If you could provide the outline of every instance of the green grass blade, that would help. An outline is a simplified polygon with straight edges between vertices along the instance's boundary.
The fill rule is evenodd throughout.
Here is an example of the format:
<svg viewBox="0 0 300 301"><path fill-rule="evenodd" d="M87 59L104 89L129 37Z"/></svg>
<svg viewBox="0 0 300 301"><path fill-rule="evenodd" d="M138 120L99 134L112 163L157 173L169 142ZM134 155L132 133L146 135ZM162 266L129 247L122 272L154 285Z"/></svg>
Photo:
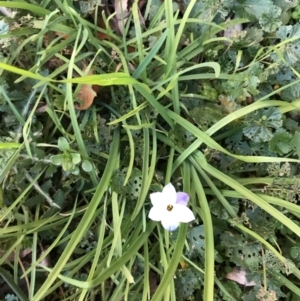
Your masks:
<svg viewBox="0 0 300 301"><path fill-rule="evenodd" d="M52 12L42 7L36 5L30 4L26 2L20 2L16 1L10 2L4 1L0 1L0 6L4 7L15 8L23 9L28 10L36 14L41 16L45 16L51 13Z"/></svg>
<svg viewBox="0 0 300 301"><path fill-rule="evenodd" d="M199 202L201 217L203 221L204 226L205 238L205 266L204 287L203 300L210 301L214 301L214 260L215 262L214 253L214 238L212 220L211 214L207 199L201 183L197 174L194 168L192 168L192 177L194 185Z"/></svg>
<svg viewBox="0 0 300 301"><path fill-rule="evenodd" d="M98 185L94 195L88 207L77 228L73 234L67 246L59 259L51 272L48 276L48 281L43 284L37 292L31 301L38 301L43 299L51 285L55 282L59 274L62 270L73 252L75 248L91 223L92 221L93 215L102 199L103 195L108 188L109 184L115 165L115 160L117 156L119 150L119 146L120 134L119 130L115 130L114 136L109 158L101 179Z"/></svg>
<svg viewBox="0 0 300 301"><path fill-rule="evenodd" d="M5 283L9 285L12 290L21 301L29 301L29 300L20 288L15 282L13 278L4 268L0 267L0 274L5 282Z"/></svg>
<svg viewBox="0 0 300 301"><path fill-rule="evenodd" d="M169 265L162 278L159 285L156 290L153 296L152 297L151 301L161 301L163 296L169 285L172 281L175 274L175 272L180 261L183 250L187 232L187 228L188 228L187 224L181 224L180 226L178 235L176 243L172 257L169 263Z"/></svg>
<svg viewBox="0 0 300 301"><path fill-rule="evenodd" d="M168 30L167 28L155 44L154 46L148 54L141 62L140 64L134 72L132 76L132 77L136 79L139 78L140 75L146 68L152 60L159 50L164 42L168 34Z"/></svg>

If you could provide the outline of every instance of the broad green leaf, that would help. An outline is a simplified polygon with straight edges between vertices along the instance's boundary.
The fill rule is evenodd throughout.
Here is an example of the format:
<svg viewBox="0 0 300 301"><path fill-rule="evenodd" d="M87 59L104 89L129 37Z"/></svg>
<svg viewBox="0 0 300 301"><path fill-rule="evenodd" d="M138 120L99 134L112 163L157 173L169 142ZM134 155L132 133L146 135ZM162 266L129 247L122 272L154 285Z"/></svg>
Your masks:
<svg viewBox="0 0 300 301"><path fill-rule="evenodd" d="M238 0L236 1L226 1L225 4L226 6L234 11L238 17L247 18L251 19L252 20L258 19L264 12L268 10L271 5L273 4L271 0Z"/></svg>
<svg viewBox="0 0 300 301"><path fill-rule="evenodd" d="M82 163L81 168L82 166L82 169L86 172L91 172L93 168L93 166L91 162L87 160L83 160Z"/></svg>
<svg viewBox="0 0 300 301"><path fill-rule="evenodd" d="M282 10L278 7L274 5L271 5L268 10L263 13L259 19L259 22L262 27L263 30L267 32L273 32L279 28L282 23L282 22L279 18L282 12Z"/></svg>
<svg viewBox="0 0 300 301"><path fill-rule="evenodd" d="M293 136L285 130L283 129L278 129L274 134L272 138L269 142L269 146L270 150L282 156L283 155L287 154L291 150L291 146L290 144L292 140Z"/></svg>
<svg viewBox="0 0 300 301"><path fill-rule="evenodd" d="M265 109L261 109L252 113L247 115L244 122L246 126L243 130L244 135L255 142L263 142L270 141L273 136L272 129L279 129L282 125L282 116L280 112L277 108L269 108Z"/></svg>
<svg viewBox="0 0 300 301"><path fill-rule="evenodd" d="M300 157L300 132L299 131L295 132L294 136L291 142L290 141L290 146L293 151L294 155L297 155L299 159Z"/></svg>
<svg viewBox="0 0 300 301"><path fill-rule="evenodd" d="M64 137L59 137L58 142L58 146L60 150L64 152L65 151L69 150L70 148L69 144L66 138Z"/></svg>
<svg viewBox="0 0 300 301"><path fill-rule="evenodd" d="M81 162L81 155L78 153L71 153L72 161L72 163L76 165L77 164Z"/></svg>
<svg viewBox="0 0 300 301"><path fill-rule="evenodd" d="M300 57L300 49L299 45L300 33L300 24L296 23L295 25L281 26L278 30L276 34L276 37L280 39L282 41L286 41L287 43L281 46L280 49L283 55L283 57L288 64L294 64L299 61ZM289 40L293 39L293 41L288 42L290 41Z"/></svg>
<svg viewBox="0 0 300 301"><path fill-rule="evenodd" d="M64 155L62 154L58 154L60 155L54 155L50 157L51 163L55 165L62 165L62 164L64 160Z"/></svg>
<svg viewBox="0 0 300 301"><path fill-rule="evenodd" d="M63 170L71 172L73 171L75 167L71 160L68 160L70 159L65 157L62 163L62 166Z"/></svg>
<svg viewBox="0 0 300 301"><path fill-rule="evenodd" d="M281 97L282 99L288 101L294 101L296 99L300 99L300 83L294 85L290 87L289 87L283 91L282 90Z"/></svg>

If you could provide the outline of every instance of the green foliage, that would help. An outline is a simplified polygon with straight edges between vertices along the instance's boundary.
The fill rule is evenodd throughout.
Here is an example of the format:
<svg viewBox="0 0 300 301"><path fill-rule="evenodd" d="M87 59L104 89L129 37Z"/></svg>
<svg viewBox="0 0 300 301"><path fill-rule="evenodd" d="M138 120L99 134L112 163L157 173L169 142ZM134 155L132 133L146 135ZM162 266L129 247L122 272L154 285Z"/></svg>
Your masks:
<svg viewBox="0 0 300 301"><path fill-rule="evenodd" d="M212 200L209 205L210 207L211 213L218 217L219 219L223 220L227 220L231 217L230 216L228 212L218 200ZM232 199L230 200L229 201L231 206L234 210L237 214L238 213L239 207L239 203L238 199Z"/></svg>
<svg viewBox="0 0 300 301"><path fill-rule="evenodd" d="M193 109L190 111L190 115L195 121L198 125L201 130L205 131L218 121L224 116L225 116L225 112L222 112L222 107L217 105L211 105L207 104L209 105L197 107Z"/></svg>
<svg viewBox="0 0 300 301"><path fill-rule="evenodd" d="M262 237L266 239L270 239L275 236L275 231L277 226L277 222L273 219L265 212L263 211L259 208L255 208L254 210L247 210L246 213L248 219L250 224L251 229L256 232L260 231L259 232Z"/></svg>
<svg viewBox="0 0 300 301"><path fill-rule="evenodd" d="M247 115L244 122L246 126L243 130L244 135L250 139L255 142L263 142L270 141L274 135L271 129L275 129L277 130L281 128L282 124L282 117L280 111L276 108L269 108L265 109L262 109L254 112L254 113Z"/></svg>
<svg viewBox="0 0 300 301"><path fill-rule="evenodd" d="M221 238L221 246L224 248L226 256L230 259L229 260L237 266L241 267L244 269L252 271L257 271L261 262L260 247L259 243L247 240L241 235L228 232L225 232Z"/></svg>
<svg viewBox="0 0 300 301"><path fill-rule="evenodd" d="M300 132L298 131L296 132L295 132L294 136L290 143L290 146L294 153L294 154L298 156L299 159L300 157Z"/></svg>
<svg viewBox="0 0 300 301"><path fill-rule="evenodd" d="M191 269L186 269L182 270L178 270L178 272L176 276L175 284L176 290L177 300L196 300L194 296L194 294L195 290L200 289L202 282L203 282L201 274Z"/></svg>
<svg viewBox="0 0 300 301"><path fill-rule="evenodd" d="M189 231L188 235L187 233L187 238L189 245L189 247L186 254L189 258L200 257L200 258L204 256L205 247L204 238L204 228L202 224L201 226L195 227Z"/></svg>
<svg viewBox="0 0 300 301"><path fill-rule="evenodd" d="M236 36L232 37L233 39L232 47L236 49L251 47L255 47L259 46L259 44L263 39L263 31L260 29L254 28L250 28L246 30L243 30L237 33Z"/></svg>
<svg viewBox="0 0 300 301"><path fill-rule="evenodd" d="M284 100L289 101L293 101L300 98L300 85L298 82L297 84L287 88L281 94L281 98Z"/></svg>
<svg viewBox="0 0 300 301"><path fill-rule="evenodd" d="M295 10L292 14L292 18L297 20L300 19L300 6L298 5L295 9Z"/></svg>
<svg viewBox="0 0 300 301"><path fill-rule="evenodd" d="M81 162L81 157L79 153L73 153L65 151L63 154L51 156L50 159L52 164L60 166L62 166L63 170L71 172L75 174L78 174L79 171L77 167L75 166ZM62 148L60 147L64 148L63 146L59 146L60 150Z"/></svg>
<svg viewBox="0 0 300 301"><path fill-rule="evenodd" d="M17 296L9 294L7 294L5 298L6 301L19 301L19 298L18 300Z"/></svg>
<svg viewBox="0 0 300 301"><path fill-rule="evenodd" d="M174 128L169 131L168 135L170 139L174 144L174 145L178 146L182 148L187 148L190 144L190 143L194 141L195 138L189 132L185 131L182 127L178 126L175 125Z"/></svg>
<svg viewBox="0 0 300 301"><path fill-rule="evenodd" d="M290 250L290 255L294 260L299 261L300 261L300 243L298 243L294 245Z"/></svg>
<svg viewBox="0 0 300 301"><path fill-rule="evenodd" d="M142 182L142 175L140 170L136 168L135 167L132 171L131 176L128 182L124 187L124 184L125 180L128 169L127 168L123 168L123 169L119 171L115 171L114 175L113 175L111 184L114 191L120 194L125 196L130 200L136 200L140 194Z"/></svg>
<svg viewBox="0 0 300 301"><path fill-rule="evenodd" d="M267 32L273 32L279 28L282 23L282 22L279 18L282 12L282 10L278 7L274 5L271 5L271 7L269 7L267 11L263 12L260 18L259 17L259 22L263 30Z"/></svg>
<svg viewBox="0 0 300 301"><path fill-rule="evenodd" d="M299 1L272 0L214 0L177 2L153 0L126 3L124 21L118 4L101 6L98 1L32 1L2 1L1 8L12 8L11 15L0 17L0 113L2 122L0 132L0 288L1 300L57 300L61 299L92 300L100 298L110 301L117 300L203 300L207 301L284 299L290 301L298 300L300 272L300 214L299 205L300 183L299 175L300 143L299 109L300 89L298 76L299 64ZM166 232L157 221L149 221L150 193L160 191L170 181L178 190L190 194L189 206L197 217L194 221L170 233ZM227 271L234 268L242 269L248 282L254 281L255 285L246 287L227 279ZM86 90L94 95L93 88L97 94L88 110L78 110L76 105ZM23 291L23 279L28 279L29 290L25 298Z"/></svg>
<svg viewBox="0 0 300 301"><path fill-rule="evenodd" d="M60 151L64 151L62 152L70 150L70 147L68 142L67 139L66 139L63 137L59 137L58 140L58 149L59 147Z"/></svg>
<svg viewBox="0 0 300 301"><path fill-rule="evenodd" d="M283 129L278 129L274 134L272 138L269 142L269 147L271 151L281 155L287 154L291 149L290 143L291 143L293 136L285 130Z"/></svg>
<svg viewBox="0 0 300 301"><path fill-rule="evenodd" d="M256 16L258 17L263 13L266 8L267 5L271 5L273 3L269 0L264 1L250 0L244 1L240 0L238 1L229 0L225 1L225 6L229 9L234 9L235 13L236 13L241 17L249 17L251 16L252 18Z"/></svg>
<svg viewBox="0 0 300 301"><path fill-rule="evenodd" d="M228 301L232 300L232 296L233 297L237 300L241 300L240 299L242 295L242 291L238 284L232 281L229 281L224 283L224 286L227 292L229 292L231 296L229 297L221 291L221 294L224 301Z"/></svg>
<svg viewBox="0 0 300 301"><path fill-rule="evenodd" d="M292 65L298 62L300 55L300 50L298 46L298 40L300 37L300 24L298 23L294 25L282 26L277 30L276 37L280 39L280 41L290 40L291 39L295 39L289 43L283 45L280 50L281 50L283 57L285 61L288 65Z"/></svg>

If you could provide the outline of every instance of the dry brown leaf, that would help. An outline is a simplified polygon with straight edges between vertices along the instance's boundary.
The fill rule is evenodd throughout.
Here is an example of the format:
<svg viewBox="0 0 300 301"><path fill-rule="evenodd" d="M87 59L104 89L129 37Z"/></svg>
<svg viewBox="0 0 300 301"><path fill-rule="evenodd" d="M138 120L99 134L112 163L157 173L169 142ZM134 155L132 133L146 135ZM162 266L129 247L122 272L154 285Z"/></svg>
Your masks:
<svg viewBox="0 0 300 301"><path fill-rule="evenodd" d="M117 27L118 31L122 34L124 33L124 29L123 25L125 26L126 23L128 19L128 13L129 15L128 6L128 0L115 0L114 4L114 8L116 13L115 20L116 18Z"/></svg>
<svg viewBox="0 0 300 301"><path fill-rule="evenodd" d="M82 103L78 105L74 105L77 110L85 110L89 108L92 104L94 99L97 94L93 89L91 85L87 84L82 84L79 91L77 95L77 98L82 101Z"/></svg>
<svg viewBox="0 0 300 301"><path fill-rule="evenodd" d="M19 258L23 258L32 252L33 251L29 248L22 250L19 252ZM15 254L14 250L13 253L12 251L8 257L7 256L7 261L12 262L14 261ZM5 253L4 251L0 251L0 259Z"/></svg>
<svg viewBox="0 0 300 301"><path fill-rule="evenodd" d="M77 95L77 98L80 100L80 104L76 104L75 107L78 110L85 110L89 108L92 104L94 100L94 99L97 95L97 93L100 89L102 87L98 85L82 84L79 91ZM82 70L84 73L86 70L86 66L84 63ZM90 70L89 70L88 75L92 75L94 71Z"/></svg>
<svg viewBox="0 0 300 301"><path fill-rule="evenodd" d="M233 39L239 36L243 29L241 24L236 24L236 25L228 27L228 28L224 30L223 36L230 39ZM223 41L223 42L226 46L230 46L232 44L228 41ZM232 20L229 18L225 21L228 22Z"/></svg>
<svg viewBox="0 0 300 301"><path fill-rule="evenodd" d="M49 253L40 263L41 266L50 267L52 266L51 262L51 258ZM42 256L45 252L46 251L42 251L40 255Z"/></svg>
<svg viewBox="0 0 300 301"><path fill-rule="evenodd" d="M71 36L68 34L59 32L55 32L56 35L62 37L63 39L67 39Z"/></svg>
<svg viewBox="0 0 300 301"><path fill-rule="evenodd" d="M268 289L267 291L262 285L258 292L256 296L257 299L261 301L277 301L278 299L276 295L276 292Z"/></svg>
<svg viewBox="0 0 300 301"><path fill-rule="evenodd" d="M139 5L138 7L137 11L138 9L138 13L140 24L143 26L141 27L145 27L145 21L140 9Z"/></svg>
<svg viewBox="0 0 300 301"><path fill-rule="evenodd" d="M134 65L129 62L128 64L129 68L131 71L135 71L137 69L133 66ZM118 72L121 68L123 65L124 64L120 63L116 66L115 72Z"/></svg>
<svg viewBox="0 0 300 301"><path fill-rule="evenodd" d="M96 16L96 9L91 15L92 19L93 17L94 22L96 21L98 27L99 27L104 30L106 30L106 28L105 21L104 23L102 12L103 14L103 9L97 11L98 14ZM99 31L97 34L98 39L101 40L110 40L110 36L109 36L105 33Z"/></svg>
<svg viewBox="0 0 300 301"><path fill-rule="evenodd" d="M150 291L150 295L152 295L156 292L158 285L159 279L158 275L151 270L150 269L149 275Z"/></svg>
<svg viewBox="0 0 300 301"><path fill-rule="evenodd" d="M97 94L100 90L101 86L99 85L92 85L92 88Z"/></svg>
<svg viewBox="0 0 300 301"><path fill-rule="evenodd" d="M38 107L35 111L35 113L39 114L42 113L46 112L47 107L48 109L48 104L45 102L41 101L38 106Z"/></svg>
<svg viewBox="0 0 300 301"><path fill-rule="evenodd" d="M246 276L246 271L242 269L238 268L233 268L231 272L229 273L227 273L226 278L230 280L234 281L242 285L247 286L255 286L256 284L254 281L248 282Z"/></svg>
<svg viewBox="0 0 300 301"><path fill-rule="evenodd" d="M0 12L5 16L11 18L13 18L13 14L10 10L5 7L0 6L2 7L0 7Z"/></svg>
<svg viewBox="0 0 300 301"><path fill-rule="evenodd" d="M129 13L131 9L131 3L129 6L128 2L132 2L133 1L123 0L115 0L114 4L114 8L116 13L114 20L115 25L116 29L120 34L124 34L124 27L126 24L128 20ZM140 23L143 26L145 26L145 21L142 15L140 10L144 5L147 1L139 1L137 9Z"/></svg>
<svg viewBox="0 0 300 301"><path fill-rule="evenodd" d="M231 113L235 111L236 109L236 104L235 102L228 99L228 97L221 95L219 96L219 100L224 108L225 108L228 113Z"/></svg>

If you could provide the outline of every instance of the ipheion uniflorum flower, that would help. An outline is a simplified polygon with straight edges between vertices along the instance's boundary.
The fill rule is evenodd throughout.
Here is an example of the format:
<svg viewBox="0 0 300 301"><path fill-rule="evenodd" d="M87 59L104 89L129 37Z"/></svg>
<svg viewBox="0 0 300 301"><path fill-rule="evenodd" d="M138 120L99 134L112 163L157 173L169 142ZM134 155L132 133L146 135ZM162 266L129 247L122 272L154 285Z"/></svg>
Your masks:
<svg viewBox="0 0 300 301"><path fill-rule="evenodd" d="M187 206L189 199L189 195L184 192L176 192L174 186L170 183L163 188L162 192L157 192L150 194L151 202L153 206L150 211L148 217L154 221L160 221L165 229L169 231L172 231L178 228L180 222L183 223L187 223L192 221L196 218L193 213Z"/></svg>

